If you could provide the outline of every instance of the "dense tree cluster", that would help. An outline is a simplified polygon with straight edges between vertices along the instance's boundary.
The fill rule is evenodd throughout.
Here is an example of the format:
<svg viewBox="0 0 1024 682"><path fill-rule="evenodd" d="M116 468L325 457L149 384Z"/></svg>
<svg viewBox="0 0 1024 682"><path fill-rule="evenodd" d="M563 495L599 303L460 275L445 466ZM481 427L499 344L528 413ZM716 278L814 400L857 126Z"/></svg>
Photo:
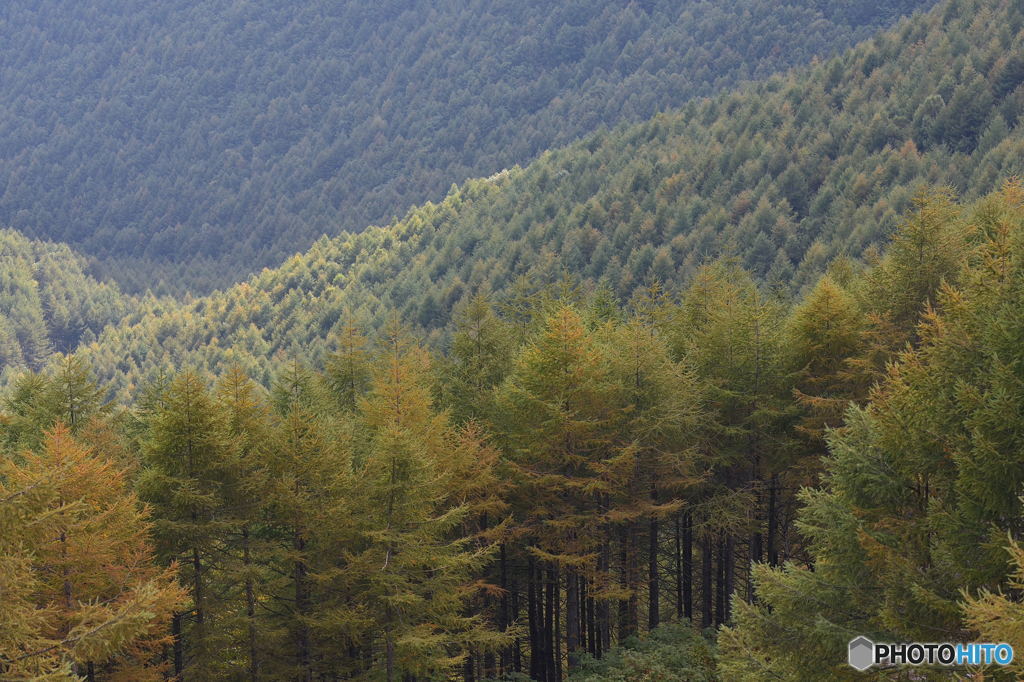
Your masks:
<svg viewBox="0 0 1024 682"><path fill-rule="evenodd" d="M1007 640L1023 651L1024 514L1021 418L1024 408L1024 188L1014 179L1024 157L1024 8L1012 1L949 0L841 57L649 120L598 133L523 167L467 183L391 225L329 239L244 283L202 298L127 297L95 279L70 249L0 232L0 349L5 385L0 424L0 677L15 679L333 679L508 681L845 679L845 642L860 633L879 641ZM948 671L886 669L879 679L943 677ZM859 3L838 3L829 10L854 22ZM629 12L665 12L658 3L633 3Z"/></svg>
<svg viewBox="0 0 1024 682"><path fill-rule="evenodd" d="M826 661L841 661L847 642L859 633L883 641L1007 641L1019 647L1024 620L1019 606L1022 466L1020 437L1022 328L1019 323L1024 297L1024 192L1018 183L964 213L939 204L922 211L920 225L928 231L905 233L889 255L895 268L912 275L900 293L930 290L916 328L904 327L909 341L872 390L867 405L849 407L841 427L829 433L821 488L803 490L797 525L806 543L806 555L781 565L755 568L756 602L737 602L734 624L720 635L723 673L729 679L809 680L807 670ZM853 678L852 670L837 664L829 673L836 679ZM1022 669L1018 660L1012 675L1016 680Z"/></svg>
<svg viewBox="0 0 1024 682"><path fill-rule="evenodd" d="M603 285L621 302L656 280L675 293L709 257L732 256L764 282L798 291L813 284L831 259L846 254L856 258L886 240L922 183L956 187L968 201L995 189L1007 177L1024 173L1024 140L1017 116L1024 110L1024 72L1014 66L1024 58L1024 14L1019 3L958 1L940 7L826 64L608 133L597 134L563 150L547 153L530 166L464 184L440 203L421 206L393 225L318 241L309 251L224 292L179 302L145 297L121 323L109 327L83 353L104 381L114 379L117 390L133 388L183 364L213 372L236 363L265 386L288 357L300 354L319 360L326 351L325 339L342 327L345 309L358 321L379 326L392 310L421 330L432 345L444 345L456 305L485 290L503 302L560 279L565 272L590 286ZM962 128L966 103L985 105L975 126ZM923 112L941 100L944 104L930 115Z"/></svg>
<svg viewBox="0 0 1024 682"><path fill-rule="evenodd" d="M63 245L34 242L11 230L0 230L0 380L6 380L12 373L26 368L37 369L44 365L53 352L71 352L81 343L93 340L104 327L121 319L133 306L133 301L121 293L116 285L99 281L92 276L85 260Z"/></svg>
<svg viewBox="0 0 1024 682"><path fill-rule="evenodd" d="M266 390L235 366L212 382L189 370L155 380L125 409L106 404L80 357L62 356L56 372L22 374L7 399L0 426L9 459L0 481L0 519L24 520L36 511L36 477L50 481L69 461L99 477L130 479L148 511L141 513L131 493L102 498L130 523L150 523L154 549L141 551L146 581L177 575L180 593L164 582L164 617L131 634L132 647L60 648L59 664L90 667L96 680L126 664L170 670L187 679L446 679L625 680L652 673L675 679L761 679L767 670L784 679L815 679L824 664L845 675L843 648L851 632L898 639L968 639L980 632L1012 637L1021 628L1019 610L1006 591L1019 584L1020 483L1018 413L1024 237L1024 188L1009 182L1001 192L964 207L943 192L920 196L884 254L864 263L840 258L798 299L757 282L732 258L704 264L677 297L651 285L620 307L607 289L559 283L499 304L483 294L460 304L445 354L430 353L393 317L378 333L345 324L322 360L286 362ZM15 635L0 643L0 667L41 655L30 631L36 621L14 607ZM83 532L109 513L94 503L68 522ZM85 585L109 564L73 561ZM31 555L58 574L72 560ZM17 569L23 559L17 542L2 557ZM717 655L699 630L720 633ZM25 595L60 603L59 590ZM70 596L63 607L76 614L86 603ZM72 512L57 505L56 523Z"/></svg>
<svg viewBox="0 0 1024 682"><path fill-rule="evenodd" d="M240 281L257 267L273 266L319 237L387 221L416 204L439 199L453 182L489 175L605 126L644 119L682 103L843 50L933 0L830 3L819 0L744 0L728 3L656 0L626 3L576 0L554 4L538 0L462 1L300 2L201 0L67 2L20 0L7 3L0 26L4 84L0 107L0 223L34 237L63 241L101 259L106 274L137 290L192 291Z"/></svg>

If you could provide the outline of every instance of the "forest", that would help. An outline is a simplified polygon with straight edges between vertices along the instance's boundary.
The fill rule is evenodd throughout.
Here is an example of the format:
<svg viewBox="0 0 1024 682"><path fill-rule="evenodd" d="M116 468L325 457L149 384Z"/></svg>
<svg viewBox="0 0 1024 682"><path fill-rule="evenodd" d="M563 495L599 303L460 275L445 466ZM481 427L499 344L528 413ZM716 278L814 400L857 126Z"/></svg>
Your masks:
<svg viewBox="0 0 1024 682"><path fill-rule="evenodd" d="M236 363L263 385L293 356L321 360L347 309L359 323L377 328L395 311L436 348L445 345L455 307L484 290L501 298L552 284L566 276L609 288L618 300L626 301L653 280L676 292L709 256L732 255L759 280L789 288L794 295L813 284L831 260L842 255L857 258L883 244L922 186L951 186L969 202L996 189L1007 177L1024 177L1024 135L1017 119L1024 108L1024 11L1019 3L960 0L908 21L830 62L658 116L647 122L593 135L564 149L551 151L526 167L462 184L439 203L423 205L392 225L320 240L307 251L234 287L207 296L175 300L146 296L117 324L108 326L79 350L101 380L124 397L161 374L186 365L208 373Z"/></svg>
<svg viewBox="0 0 1024 682"><path fill-rule="evenodd" d="M185 370L146 385L132 405L109 403L81 358L62 355L54 371L19 376L0 416L3 463L0 488L2 618L0 667L6 679L166 679L567 680L854 679L845 662L845 644L855 633L909 640L963 641L977 634L1023 647L1024 613L1014 595L1024 573L1020 490L1024 475L1018 416L1024 408L1022 297L1024 284L1024 187L1013 182L974 203L958 204L946 191L920 195L882 255L863 261L838 258L805 294L795 299L758 282L732 257L707 262L676 297L654 284L621 306L610 290L562 284L499 303L482 294L459 306L449 347L433 353L394 315L378 333L346 323L320 365L291 361L265 390L236 365L212 378Z"/></svg>
<svg viewBox="0 0 1024 682"><path fill-rule="evenodd" d="M77 3L59 23L63 2L15 2L0 15L5 90L0 96L0 297L0 680L47 682L259 680L418 682L614 682L1022 679L1024 666L877 667L860 674L847 664L847 642L1007 642L1024 653L1024 5L1014 0L682 3L386 2L382 4L233 2ZM73 83L82 92L61 91L64 120L46 94Z"/></svg>
<svg viewBox="0 0 1024 682"><path fill-rule="evenodd" d="M320 237L386 223L424 201L441 199L452 184L493 174L608 125L645 120L662 110L844 50L933 0L854 2L739 0L727 3L657 0L636 2L507 0L350 2L189 0L68 2L64 0L9 0L0 16L0 60L5 86L0 94L0 224L33 238L63 241L93 258L103 274L131 292L202 293L243 280L255 270L281 262Z"/></svg>

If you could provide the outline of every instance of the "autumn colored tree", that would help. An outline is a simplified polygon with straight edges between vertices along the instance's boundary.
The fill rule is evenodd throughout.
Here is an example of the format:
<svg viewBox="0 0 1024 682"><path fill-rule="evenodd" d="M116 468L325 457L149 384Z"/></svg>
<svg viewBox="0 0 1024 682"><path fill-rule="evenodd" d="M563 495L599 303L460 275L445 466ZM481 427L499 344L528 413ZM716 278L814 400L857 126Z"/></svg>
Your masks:
<svg viewBox="0 0 1024 682"><path fill-rule="evenodd" d="M40 452L24 452L21 463L0 459L0 586L4 627L0 636L0 674L5 679L105 679L164 680L166 666L158 655L169 642L165 624L184 600L184 593L176 585L176 566L158 567L149 538L151 526L148 514L126 484L124 476L108 459L78 444L62 424L47 432Z"/></svg>
<svg viewBox="0 0 1024 682"><path fill-rule="evenodd" d="M1013 182L973 207L950 210L940 197L937 209L947 213L951 231L966 223L973 226L969 250L957 255L964 269L954 277L955 285L940 282L933 306L925 302L915 342L891 364L867 406L848 410L843 428L831 434L822 489L803 491L799 526L808 543L813 569L794 563L775 569L757 569L757 603L740 604L736 627L722 632L729 673L737 679L763 679L766 670L795 679L811 660L839 660L851 632L891 641L931 639L950 641L971 640L973 627L1009 632L998 619L1006 604L992 595L1012 588L1016 578L1004 546L1022 532L1020 487L1024 479L1017 415L1024 400L1016 372L1023 343L1016 320L1024 293L1021 288L1024 192ZM934 215L926 204L920 213ZM847 673L836 665L837 677Z"/></svg>
<svg viewBox="0 0 1024 682"><path fill-rule="evenodd" d="M172 381L150 418L144 454L145 468L138 483L140 497L152 505L158 555L167 563L180 563L180 577L190 596L187 608L175 613L172 620L174 674L196 679L214 679L223 660L220 654L224 632L217 624L223 603L219 594L212 589L216 570L222 559L217 549L233 523L224 512L226 507L224 491L229 478L228 451L220 416L202 379L194 373L185 372Z"/></svg>
<svg viewBox="0 0 1024 682"><path fill-rule="evenodd" d="M464 614L463 606L478 588L471 577L485 565L493 553L493 544L475 545L456 532L471 511L469 497L452 499L460 486L467 494L472 491L463 484L453 488L457 481L467 481L468 472L458 471L447 451L450 444L447 417L432 410L428 355L410 342L409 337L393 322L385 333L375 367L372 389L359 408L372 439L368 455L355 471L363 492L352 501L357 538L346 554L345 579L352 589L355 603L370 620L363 647L367 655L365 676L392 682L408 675L428 677L445 674L463 662L470 651L496 650L507 641L476 616Z"/></svg>

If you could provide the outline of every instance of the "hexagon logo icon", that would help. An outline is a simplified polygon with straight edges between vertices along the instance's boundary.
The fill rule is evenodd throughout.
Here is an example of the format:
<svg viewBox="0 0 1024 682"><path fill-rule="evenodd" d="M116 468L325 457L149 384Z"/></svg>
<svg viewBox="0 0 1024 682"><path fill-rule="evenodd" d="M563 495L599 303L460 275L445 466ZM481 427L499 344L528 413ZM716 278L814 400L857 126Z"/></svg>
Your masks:
<svg viewBox="0 0 1024 682"><path fill-rule="evenodd" d="M874 643L870 640L863 636L859 636L849 642L848 657L848 662L850 666L859 671L864 671L871 667L874 662Z"/></svg>

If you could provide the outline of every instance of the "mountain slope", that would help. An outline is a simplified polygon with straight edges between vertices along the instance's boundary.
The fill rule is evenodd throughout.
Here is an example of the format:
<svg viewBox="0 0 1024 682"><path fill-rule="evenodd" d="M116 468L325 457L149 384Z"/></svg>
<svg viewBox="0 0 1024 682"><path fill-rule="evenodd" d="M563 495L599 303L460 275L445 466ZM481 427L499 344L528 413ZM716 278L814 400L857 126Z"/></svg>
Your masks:
<svg viewBox="0 0 1024 682"><path fill-rule="evenodd" d="M89 272L86 260L65 246L32 241L12 230L0 230L0 378L22 369L41 367L53 351L70 352L83 340L91 341L100 330L122 318L134 305L134 300L123 295L115 285L97 280Z"/></svg>
<svg viewBox="0 0 1024 682"><path fill-rule="evenodd" d="M1024 12L1017 2L951 1L832 61L635 125L592 136L563 150L546 154L528 167L467 183L438 205L428 204L391 226L319 241L310 251L229 290L179 306L157 301L139 309L128 322L105 330L97 343L82 350L105 377L129 388L157 370L191 364L202 368L236 362L263 375L290 355L318 355L346 308L364 320L382 320L391 309L439 336L459 299L487 288L502 296L519 289L517 277L527 274L535 287L558 278L563 270L606 285L623 298L654 278L674 289L705 257L728 253L768 280L797 287L809 282L836 254L858 255L887 236L922 185L951 185L970 199L987 192L1009 176L1024 174L1024 138L1018 118L1024 106Z"/></svg>
<svg viewBox="0 0 1024 682"><path fill-rule="evenodd" d="M63 0L12 0L0 15L0 61L4 85L0 100L0 222L34 237L64 241L103 261L105 274L139 289L193 290L240 280L259 266L275 265L322 234L358 229L405 212L410 205L441 197L452 183L492 173L607 124L645 119L661 110L850 46L903 13L931 5L933 0L854 2L740 0L732 3L656 0L628 3L582 1L551 4L537 0L345 3L200 0L67 2Z"/></svg>

